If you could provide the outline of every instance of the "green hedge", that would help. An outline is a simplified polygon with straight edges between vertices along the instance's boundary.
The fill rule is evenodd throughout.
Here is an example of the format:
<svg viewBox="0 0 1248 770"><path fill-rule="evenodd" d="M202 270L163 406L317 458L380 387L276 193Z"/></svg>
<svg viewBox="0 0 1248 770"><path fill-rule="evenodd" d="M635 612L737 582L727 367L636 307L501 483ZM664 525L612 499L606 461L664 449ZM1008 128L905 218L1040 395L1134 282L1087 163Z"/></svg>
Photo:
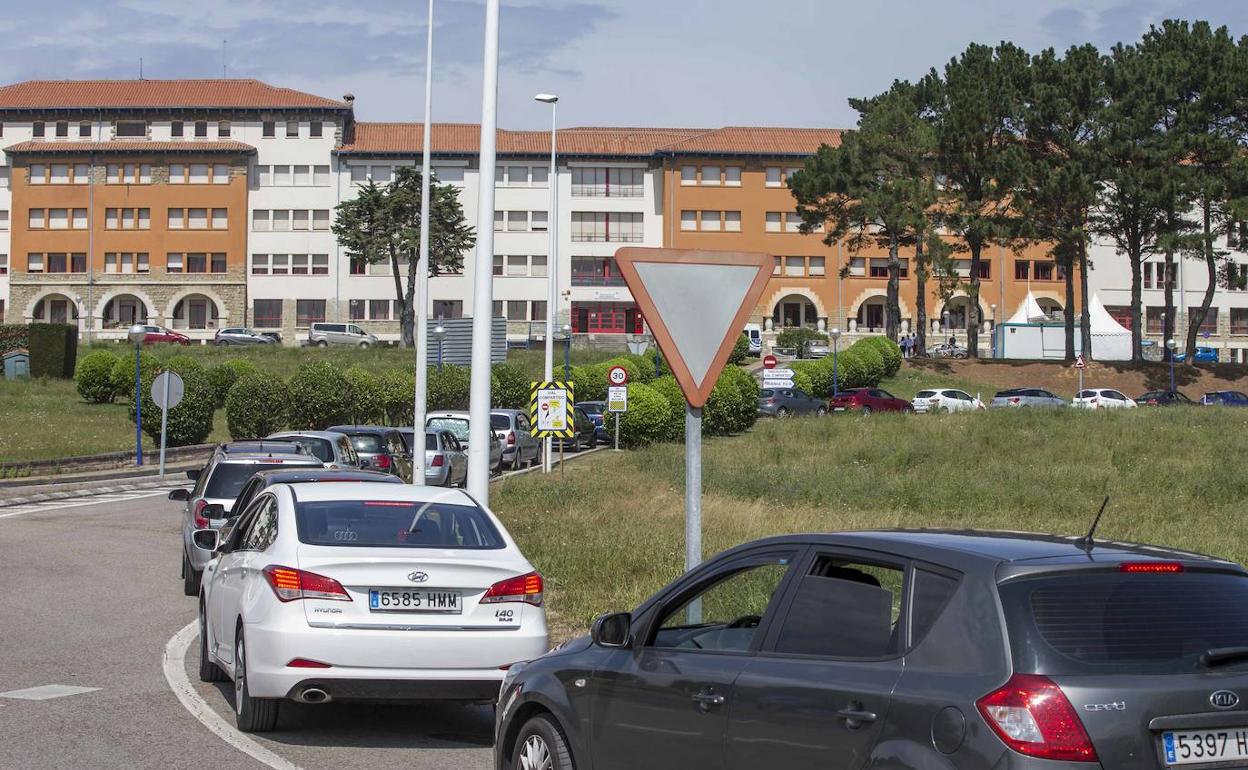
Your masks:
<svg viewBox="0 0 1248 770"><path fill-rule="evenodd" d="M65 379L73 378L76 365L78 331L76 326L68 324L55 324L33 323L28 326L28 348L30 355L30 372L33 377L45 377Z"/></svg>
<svg viewBox="0 0 1248 770"><path fill-rule="evenodd" d="M465 410L469 409L471 375L469 367L445 365L440 372L435 367L429 370L427 397L428 410ZM408 401L413 400L414 386L408 393ZM411 417L404 425L411 424Z"/></svg>
<svg viewBox="0 0 1248 770"><path fill-rule="evenodd" d="M743 332L734 343L732 350L728 359L728 364L733 365L741 365L749 355L749 341L747 336Z"/></svg>
<svg viewBox="0 0 1248 770"><path fill-rule="evenodd" d="M654 380L650 383L650 387L666 399L669 406L669 413L664 427L658 440L666 442L683 442L684 432L685 396L674 376L668 374Z"/></svg>
<svg viewBox="0 0 1248 770"><path fill-rule="evenodd" d="M215 396L211 382L202 367L178 373L184 383L185 389L182 401L168 413L167 446L173 447L204 443L212 432L215 407ZM141 377L142 389L143 431L156 442L159 442L161 429L161 411L150 396L152 382L161 370L154 367L143 372ZM129 414L132 423L136 421L136 411L132 391L129 398Z"/></svg>
<svg viewBox="0 0 1248 770"><path fill-rule="evenodd" d="M227 426L231 437L236 440L265 437L286 427L288 406L290 402L289 388L283 380L275 374L257 371L241 374L229 390L225 403Z"/></svg>
<svg viewBox="0 0 1248 770"><path fill-rule="evenodd" d="M881 355L884 365L884 377L890 377L895 376L901 365L903 359L901 349L897 343L883 336L874 336L860 340L849 348L852 349L861 346L874 348Z"/></svg>
<svg viewBox="0 0 1248 770"><path fill-rule="evenodd" d="M208 376L213 385L218 407L224 406L230 389L243 375L258 372L257 367L250 359L228 359L219 364L208 369Z"/></svg>
<svg viewBox="0 0 1248 770"><path fill-rule="evenodd" d="M492 366L493 382L494 386L492 392L491 403L494 408L515 409L524 409L528 407L531 380L516 366L504 363Z"/></svg>
<svg viewBox="0 0 1248 770"><path fill-rule="evenodd" d="M78 393L86 401L93 403L112 403L116 393L112 380L112 372L118 361L117 356L106 350L96 350L89 353L78 361L75 374L75 385Z"/></svg>
<svg viewBox="0 0 1248 770"><path fill-rule="evenodd" d="M883 356L877 347L871 344L864 344L865 340L850 347L845 353L859 356L865 367L865 381L860 385L852 386L857 387L876 386L885 375L886 367Z"/></svg>
<svg viewBox="0 0 1248 770"><path fill-rule="evenodd" d="M110 378L115 396L133 401L135 386L135 358L133 349L122 349L126 351L118 356L110 374ZM151 373L160 366L160 361L156 356L146 350L142 350L140 354L140 367L143 378L150 378L156 376Z"/></svg>
<svg viewBox="0 0 1248 770"><path fill-rule="evenodd" d="M28 349L29 343L27 324L0 324L0 354L6 353L11 350L22 348Z"/></svg>
<svg viewBox="0 0 1248 770"><path fill-rule="evenodd" d="M743 432L753 426L757 418L757 406L760 387L757 380L749 372L739 367L731 366L725 368L719 380L726 381L736 387L740 395L741 401L734 419L732 429L733 434Z"/></svg>
<svg viewBox="0 0 1248 770"><path fill-rule="evenodd" d="M668 399L649 385L637 383L628 385L628 411L621 415L620 426L620 442L622 446L633 447L644 446L665 440L670 419L670 408Z"/></svg>
<svg viewBox="0 0 1248 770"><path fill-rule="evenodd" d="M289 381L290 399L288 415L290 427L297 430L323 430L330 426L348 422L351 417L351 396L348 381L337 367L325 361L312 361L303 363Z"/></svg>
<svg viewBox="0 0 1248 770"><path fill-rule="evenodd" d="M409 426L413 424L414 416L414 391L415 387L414 372L407 370L389 370L382 373L379 378L380 394L386 424L392 426ZM431 368L429 372L431 385L435 370Z"/></svg>
<svg viewBox="0 0 1248 770"><path fill-rule="evenodd" d="M385 416L383 387L379 377L369 370L358 364L345 370L344 377L348 384L350 395L351 424L374 424L381 423Z"/></svg>

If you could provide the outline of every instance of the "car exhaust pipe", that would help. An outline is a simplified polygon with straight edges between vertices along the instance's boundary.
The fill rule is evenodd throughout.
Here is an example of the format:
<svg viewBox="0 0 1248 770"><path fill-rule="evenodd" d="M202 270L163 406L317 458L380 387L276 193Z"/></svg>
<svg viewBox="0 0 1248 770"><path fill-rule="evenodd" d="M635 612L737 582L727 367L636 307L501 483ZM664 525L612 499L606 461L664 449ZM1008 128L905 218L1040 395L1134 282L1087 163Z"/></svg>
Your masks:
<svg viewBox="0 0 1248 770"><path fill-rule="evenodd" d="M307 704L321 704L330 702L333 698L324 690L317 687L309 687L302 690L296 699L299 702Z"/></svg>

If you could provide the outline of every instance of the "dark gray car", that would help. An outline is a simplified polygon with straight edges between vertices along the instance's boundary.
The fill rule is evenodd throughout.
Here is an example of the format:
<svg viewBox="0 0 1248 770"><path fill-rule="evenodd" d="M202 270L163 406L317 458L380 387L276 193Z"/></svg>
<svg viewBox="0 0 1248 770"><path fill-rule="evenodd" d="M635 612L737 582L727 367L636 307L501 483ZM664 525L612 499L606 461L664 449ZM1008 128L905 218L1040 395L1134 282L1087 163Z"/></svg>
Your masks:
<svg viewBox="0 0 1248 770"><path fill-rule="evenodd" d="M827 413L826 403L822 400L810 396L803 391L795 388L765 388L759 391L758 403L757 407L759 416L765 416L785 418L794 415L815 415L822 416Z"/></svg>
<svg viewBox="0 0 1248 770"><path fill-rule="evenodd" d="M1055 770L1083 768L1244 767L1248 759L1248 671L1248 572L1239 565L1173 549L1118 543L1093 544L1049 535L928 530L796 535L758 541L727 551L682 576L631 612L600 616L588 636L574 640L537 660L511 667L501 688L496 729L496 766L651 770L781 768L989 770Z"/></svg>
<svg viewBox="0 0 1248 770"><path fill-rule="evenodd" d="M395 475L405 480L410 480L412 472L412 457L410 449L397 429L379 426L359 425L341 425L328 428L330 432L342 433L349 437L360 463L360 468L378 471Z"/></svg>
<svg viewBox="0 0 1248 770"><path fill-rule="evenodd" d="M1038 388L1017 388L997 392L987 408L1052 407L1064 407L1069 405L1067 401L1046 390Z"/></svg>

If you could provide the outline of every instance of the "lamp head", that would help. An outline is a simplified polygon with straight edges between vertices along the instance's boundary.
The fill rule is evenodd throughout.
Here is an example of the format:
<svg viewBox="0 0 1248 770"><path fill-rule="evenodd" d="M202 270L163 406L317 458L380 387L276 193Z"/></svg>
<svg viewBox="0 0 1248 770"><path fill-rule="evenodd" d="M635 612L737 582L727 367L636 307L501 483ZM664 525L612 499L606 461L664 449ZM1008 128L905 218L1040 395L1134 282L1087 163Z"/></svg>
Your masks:
<svg viewBox="0 0 1248 770"><path fill-rule="evenodd" d="M443 336L446 332L445 328L440 324L438 324L433 331L434 334L439 337Z"/></svg>
<svg viewBox="0 0 1248 770"><path fill-rule="evenodd" d="M141 324L134 324L129 329L127 333L127 337L133 344L138 345L142 343L146 335L146 328Z"/></svg>
<svg viewBox="0 0 1248 770"><path fill-rule="evenodd" d="M830 332L830 334L833 339L837 339L841 336L841 332L839 328L833 328Z"/></svg>
<svg viewBox="0 0 1248 770"><path fill-rule="evenodd" d="M535 100L543 103L552 104L556 103L558 100L558 96L554 94L540 93L534 96Z"/></svg>
<svg viewBox="0 0 1248 770"><path fill-rule="evenodd" d="M1167 348L1173 350L1177 347L1177 343L1174 338L1170 338L1165 343Z"/></svg>

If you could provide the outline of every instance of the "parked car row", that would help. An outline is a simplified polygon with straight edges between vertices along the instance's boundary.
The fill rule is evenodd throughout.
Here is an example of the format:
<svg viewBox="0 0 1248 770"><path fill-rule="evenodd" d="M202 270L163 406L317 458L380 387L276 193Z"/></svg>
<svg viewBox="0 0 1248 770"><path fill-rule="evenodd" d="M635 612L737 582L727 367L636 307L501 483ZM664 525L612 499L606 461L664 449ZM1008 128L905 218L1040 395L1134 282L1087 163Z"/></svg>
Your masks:
<svg viewBox="0 0 1248 770"><path fill-rule="evenodd" d="M998 391L986 406L979 398L959 389L948 388L919 390L911 401L906 401L878 388L858 388L842 390L826 403L796 388L762 388L759 393L757 409L759 416L782 418L797 415L811 415L822 416L830 412L853 412L866 415L874 412L941 413L1007 408L1071 407L1081 409L1111 409L1147 406L1206 405L1248 406L1248 394L1238 391L1217 391L1205 394L1197 403L1178 390L1153 390L1134 399L1113 388L1091 388L1078 391L1070 401L1042 388L1015 388Z"/></svg>

